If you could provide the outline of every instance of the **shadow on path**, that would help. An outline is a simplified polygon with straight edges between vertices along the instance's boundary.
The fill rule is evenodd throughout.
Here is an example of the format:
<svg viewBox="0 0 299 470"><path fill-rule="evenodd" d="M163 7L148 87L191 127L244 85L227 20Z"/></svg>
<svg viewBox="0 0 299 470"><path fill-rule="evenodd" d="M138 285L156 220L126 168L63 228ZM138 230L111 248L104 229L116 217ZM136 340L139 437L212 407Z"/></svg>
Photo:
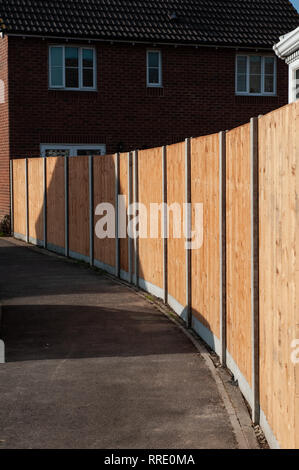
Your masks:
<svg viewBox="0 0 299 470"><path fill-rule="evenodd" d="M7 363L0 366L0 448L59 448L154 449L237 448L236 439L226 410L214 379L201 356L183 333L159 311L132 290L82 266L20 246L0 238L0 297L3 302L2 335L6 343Z"/></svg>

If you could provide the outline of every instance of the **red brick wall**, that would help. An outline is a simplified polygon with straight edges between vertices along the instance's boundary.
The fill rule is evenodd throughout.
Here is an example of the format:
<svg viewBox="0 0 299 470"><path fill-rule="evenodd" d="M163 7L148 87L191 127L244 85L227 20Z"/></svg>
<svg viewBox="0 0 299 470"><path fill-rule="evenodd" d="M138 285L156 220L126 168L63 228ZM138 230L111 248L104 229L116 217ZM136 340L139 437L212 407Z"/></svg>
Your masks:
<svg viewBox="0 0 299 470"><path fill-rule="evenodd" d="M160 90L146 89L146 46L97 44L97 74L98 92L48 91L48 41L35 39L10 38L10 56L9 63L12 80L10 91L11 135L11 155L16 156L39 155L39 143L106 143L108 153L116 151L118 142L123 142L125 151L137 148L157 146L181 140L188 136L196 136L228 129L248 121L253 116L266 113L288 102L288 67L278 59L278 97L235 97L235 50L229 49L179 47L161 47L163 58L163 96L147 96Z"/></svg>
<svg viewBox="0 0 299 470"><path fill-rule="evenodd" d="M8 55L8 41L6 37L4 39L0 39L0 85L1 89L0 96L1 94L0 105L0 225L4 216L9 214L10 210L9 178L9 123L8 100L8 63L7 59ZM4 102L3 104L2 88L4 85Z"/></svg>

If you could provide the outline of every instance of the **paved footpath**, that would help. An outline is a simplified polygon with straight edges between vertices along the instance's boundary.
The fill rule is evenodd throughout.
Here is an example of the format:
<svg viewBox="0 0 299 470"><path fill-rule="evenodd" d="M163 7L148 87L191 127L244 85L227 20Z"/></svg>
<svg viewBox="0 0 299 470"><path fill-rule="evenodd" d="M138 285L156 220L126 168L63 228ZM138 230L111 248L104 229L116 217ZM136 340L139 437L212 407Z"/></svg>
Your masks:
<svg viewBox="0 0 299 470"><path fill-rule="evenodd" d="M13 243L7 239L0 239L0 297L3 305L1 336L6 346L6 363L0 365L0 448L64 448L149 449L238 448L237 440L228 414L214 378L203 357L180 329L150 303L131 289L77 263L72 263L55 256L48 256L37 250Z"/></svg>

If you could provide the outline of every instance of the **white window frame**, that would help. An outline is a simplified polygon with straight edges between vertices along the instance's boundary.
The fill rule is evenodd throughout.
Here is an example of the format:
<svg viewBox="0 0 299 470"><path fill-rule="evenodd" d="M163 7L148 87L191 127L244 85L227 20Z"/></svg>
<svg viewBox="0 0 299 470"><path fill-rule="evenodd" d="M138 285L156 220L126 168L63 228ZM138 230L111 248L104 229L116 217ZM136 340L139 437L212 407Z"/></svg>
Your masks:
<svg viewBox="0 0 299 470"><path fill-rule="evenodd" d="M161 50L152 49L148 49L146 52L146 69L147 83L147 87L153 87L155 88L162 87L162 55ZM157 53L159 56L159 83L155 84L149 82L149 71L151 67L149 67L149 53Z"/></svg>
<svg viewBox="0 0 299 470"><path fill-rule="evenodd" d="M49 68L48 72L49 80L49 89L59 90L74 91L97 91L97 64L96 47L90 47L73 45L69 44L65 45L57 44L53 44L49 46L48 53L48 58ZM66 87L65 80L65 47L73 47L78 49L79 73L79 87ZM62 61L63 77L63 86L58 86L52 85L52 77L51 54L51 48L62 48L62 55L63 63ZM93 52L94 63L93 72L93 79L94 87L83 87L83 57L82 50L92 50Z"/></svg>
<svg viewBox="0 0 299 470"><path fill-rule="evenodd" d="M54 144L48 143L50 144L40 144L40 153L42 157L46 157L46 151L47 149L56 150L69 150L70 152L70 157L76 157L77 155L78 150L82 149L83 150L88 150L86 149L94 150L98 149L101 151L101 155L105 155L106 153L106 145L104 144L97 144L99 145L93 144Z"/></svg>
<svg viewBox="0 0 299 470"><path fill-rule="evenodd" d="M241 53L236 55L235 64L235 94L245 96L277 96L277 60L276 56L268 54L243 54ZM250 93L249 89L250 85L250 57L255 56L261 57L262 61L261 85L261 93ZM265 82L265 58L269 57L274 58L274 87L273 92L264 92ZM238 57L246 57L247 59L246 85L247 92L239 92L238 89L238 67L237 69L238 61Z"/></svg>

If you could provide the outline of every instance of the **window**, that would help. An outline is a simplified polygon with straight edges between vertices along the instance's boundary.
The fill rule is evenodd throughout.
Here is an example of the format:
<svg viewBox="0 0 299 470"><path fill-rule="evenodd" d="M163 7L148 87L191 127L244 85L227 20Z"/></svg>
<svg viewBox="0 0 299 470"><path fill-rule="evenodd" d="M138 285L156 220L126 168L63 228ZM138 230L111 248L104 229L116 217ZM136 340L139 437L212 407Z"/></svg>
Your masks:
<svg viewBox="0 0 299 470"><path fill-rule="evenodd" d="M147 51L147 86L150 87L161 87L162 85L162 61L161 52L159 51Z"/></svg>
<svg viewBox="0 0 299 470"><path fill-rule="evenodd" d="M276 92L276 58L273 56L245 55L238 55L236 58L236 94L259 95L274 95Z"/></svg>
<svg viewBox="0 0 299 470"><path fill-rule="evenodd" d="M299 100L299 67L295 72L295 100Z"/></svg>
<svg viewBox="0 0 299 470"><path fill-rule="evenodd" d="M92 48L83 48L68 46L51 46L49 49L49 84L50 88L58 89L81 90L96 90L96 65L95 50Z"/></svg>
<svg viewBox="0 0 299 470"><path fill-rule="evenodd" d="M106 151L106 147L104 144L92 145L87 144L77 145L49 144L40 144L41 155L44 157L66 156L71 157L78 156L101 155L105 155Z"/></svg>

